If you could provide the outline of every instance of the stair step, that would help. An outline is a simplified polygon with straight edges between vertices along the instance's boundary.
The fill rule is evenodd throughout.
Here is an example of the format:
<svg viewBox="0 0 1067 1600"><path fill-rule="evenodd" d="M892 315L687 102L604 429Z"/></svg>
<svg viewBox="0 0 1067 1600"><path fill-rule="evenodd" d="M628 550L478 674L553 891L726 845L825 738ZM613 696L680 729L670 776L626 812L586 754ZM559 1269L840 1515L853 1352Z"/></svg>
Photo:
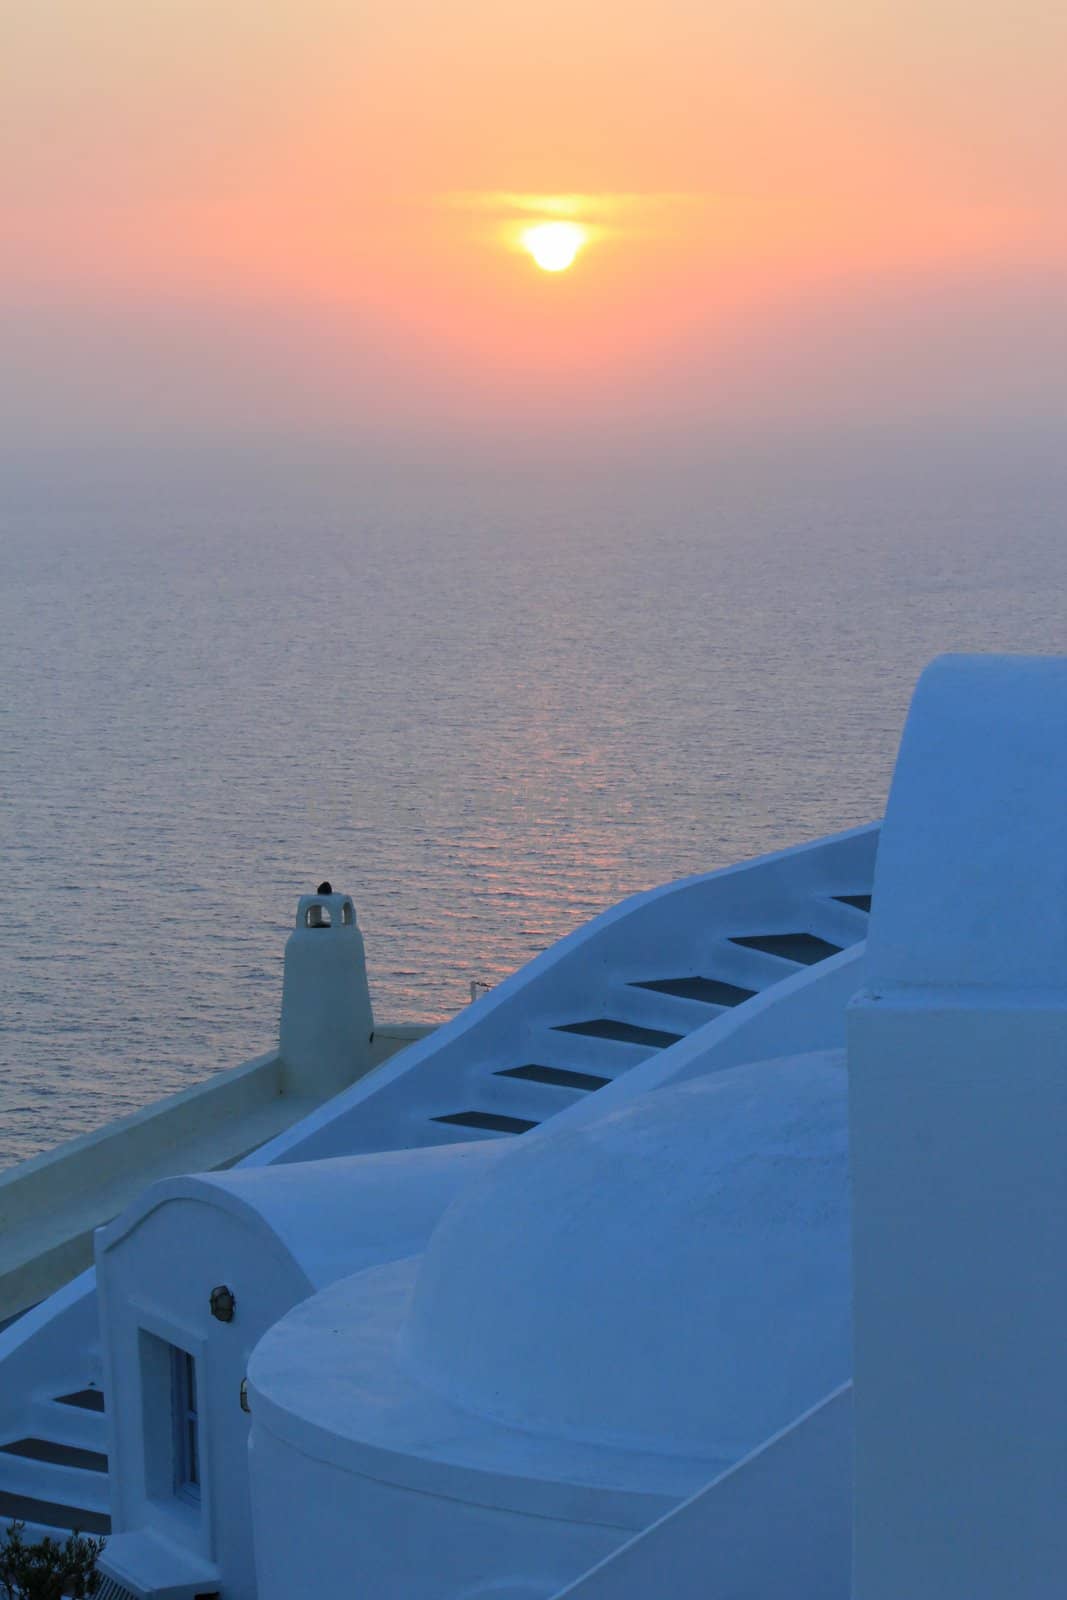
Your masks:
<svg viewBox="0 0 1067 1600"><path fill-rule="evenodd" d="M871 910L872 898L871 893L840 895L832 897L838 902L869 914Z"/></svg>
<svg viewBox="0 0 1067 1600"><path fill-rule="evenodd" d="M106 1474L108 1470L108 1457L104 1453L42 1438L28 1437L0 1445L0 1452L36 1461Z"/></svg>
<svg viewBox="0 0 1067 1600"><path fill-rule="evenodd" d="M46 1527L63 1531L77 1531L84 1534L106 1534L111 1532L111 1518L105 1513L61 1504L0 1489L0 1518L40 1524Z"/></svg>
<svg viewBox="0 0 1067 1600"><path fill-rule="evenodd" d="M601 1088L613 1080L590 1073L545 1066L533 1062L517 1067L498 1070L494 1075L584 1091L591 1091Z"/></svg>
<svg viewBox="0 0 1067 1600"><path fill-rule="evenodd" d="M103 1452L107 1451L108 1427L106 1413L61 1404L54 1400L34 1399L21 1425L27 1435L47 1439L82 1448Z"/></svg>
<svg viewBox="0 0 1067 1600"><path fill-rule="evenodd" d="M807 932L792 933L731 936L730 943L788 960L803 965L812 965L838 953L842 947Z"/></svg>
<svg viewBox="0 0 1067 1600"><path fill-rule="evenodd" d="M28 1456L8 1449L0 1449L0 1492L4 1491L38 1497L46 1502L73 1506L94 1513L108 1512L110 1499L108 1470L94 1470L78 1462L72 1463L41 1454Z"/></svg>
<svg viewBox="0 0 1067 1600"><path fill-rule="evenodd" d="M640 1062L656 1054L646 1046L620 1045L617 1041L560 1031L548 1023L537 1022L531 1028L521 1047L531 1061L551 1062L555 1068L616 1080Z"/></svg>
<svg viewBox="0 0 1067 1600"><path fill-rule="evenodd" d="M436 1116L431 1119L435 1122L473 1128L480 1130L515 1134L519 1134L539 1125L537 1121L493 1112L480 1111L473 1109L457 1113Z"/></svg>
<svg viewBox="0 0 1067 1600"><path fill-rule="evenodd" d="M697 975L657 980L634 981L631 986L716 1006L731 1007L738 1005L751 998L757 991L730 983Z"/></svg>
<svg viewBox="0 0 1067 1600"><path fill-rule="evenodd" d="M90 1411L105 1412L105 1399L102 1391L94 1388L86 1388L66 1395L56 1397L59 1403Z"/></svg>
<svg viewBox="0 0 1067 1600"><path fill-rule="evenodd" d="M556 1025L555 1031L660 1049L666 1048L678 1042L685 1035L660 1029L654 1029L611 1018L599 1018L570 1024Z"/></svg>

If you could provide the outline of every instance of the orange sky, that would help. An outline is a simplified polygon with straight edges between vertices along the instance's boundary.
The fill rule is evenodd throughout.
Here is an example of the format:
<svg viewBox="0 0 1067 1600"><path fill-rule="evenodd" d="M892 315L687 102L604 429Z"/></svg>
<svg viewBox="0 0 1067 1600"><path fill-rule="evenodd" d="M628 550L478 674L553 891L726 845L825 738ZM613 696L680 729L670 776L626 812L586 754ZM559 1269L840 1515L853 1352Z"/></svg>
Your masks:
<svg viewBox="0 0 1067 1600"><path fill-rule="evenodd" d="M0 189L4 195L0 322L8 353L0 378L0 416L11 433L282 427L374 433L656 421L712 426L718 419L912 415L1061 414L1067 350L1066 8L1037 0L871 0L663 0L653 9L615 1L399 0L373 5L317 0L35 0L34 7L9 7L0 75ZM509 223L539 211L534 196L562 196L594 233L571 271L548 276L510 246Z"/></svg>

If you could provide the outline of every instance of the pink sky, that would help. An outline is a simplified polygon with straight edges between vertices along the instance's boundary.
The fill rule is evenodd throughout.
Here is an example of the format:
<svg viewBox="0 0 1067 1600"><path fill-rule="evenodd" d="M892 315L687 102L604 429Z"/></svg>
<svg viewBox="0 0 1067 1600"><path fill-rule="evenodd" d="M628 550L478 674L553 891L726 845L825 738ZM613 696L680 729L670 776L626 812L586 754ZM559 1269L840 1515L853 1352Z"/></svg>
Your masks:
<svg viewBox="0 0 1067 1600"><path fill-rule="evenodd" d="M690 428L867 420L1058 420L1067 408L1067 8L1041 0L870 0L667 0L641 9L600 0L545 0L537 7L487 0L395 0L377 5L310 0L37 0L6 20L1 79L0 419L10 440L319 430L359 438ZM592 236L570 272L546 276L509 243L516 220L548 214L559 196Z"/></svg>

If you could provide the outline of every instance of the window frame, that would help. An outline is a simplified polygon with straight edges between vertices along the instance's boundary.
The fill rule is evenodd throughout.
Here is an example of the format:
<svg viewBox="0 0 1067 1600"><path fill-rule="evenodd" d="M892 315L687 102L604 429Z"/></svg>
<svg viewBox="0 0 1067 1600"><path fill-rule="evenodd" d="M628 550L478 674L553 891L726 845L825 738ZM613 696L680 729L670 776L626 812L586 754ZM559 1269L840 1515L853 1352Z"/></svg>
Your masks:
<svg viewBox="0 0 1067 1600"><path fill-rule="evenodd" d="M202 1443L200 1426L198 1366L196 1357L182 1346L172 1343L169 1347L170 1357L172 1431L173 1443L173 1493L179 1499L199 1506L202 1492Z"/></svg>

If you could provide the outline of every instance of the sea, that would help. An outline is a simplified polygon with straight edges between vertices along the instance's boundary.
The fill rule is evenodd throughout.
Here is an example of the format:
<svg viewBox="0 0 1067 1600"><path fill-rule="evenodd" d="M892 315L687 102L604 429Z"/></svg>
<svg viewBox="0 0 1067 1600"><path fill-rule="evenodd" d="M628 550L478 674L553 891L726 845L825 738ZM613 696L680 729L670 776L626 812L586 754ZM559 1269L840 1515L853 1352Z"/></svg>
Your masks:
<svg viewBox="0 0 1067 1600"><path fill-rule="evenodd" d="M392 462L318 452L93 456L8 463L0 513L0 1167L7 1166L270 1048L276 1037L284 946L299 896L325 878L354 896L366 944L375 1015L384 1022L441 1020L563 935L631 892L869 821L882 813L908 699L923 665L942 651L1058 652L1067 647L1067 452L1020 427L1008 437L922 432L627 453L626 459Z"/></svg>

